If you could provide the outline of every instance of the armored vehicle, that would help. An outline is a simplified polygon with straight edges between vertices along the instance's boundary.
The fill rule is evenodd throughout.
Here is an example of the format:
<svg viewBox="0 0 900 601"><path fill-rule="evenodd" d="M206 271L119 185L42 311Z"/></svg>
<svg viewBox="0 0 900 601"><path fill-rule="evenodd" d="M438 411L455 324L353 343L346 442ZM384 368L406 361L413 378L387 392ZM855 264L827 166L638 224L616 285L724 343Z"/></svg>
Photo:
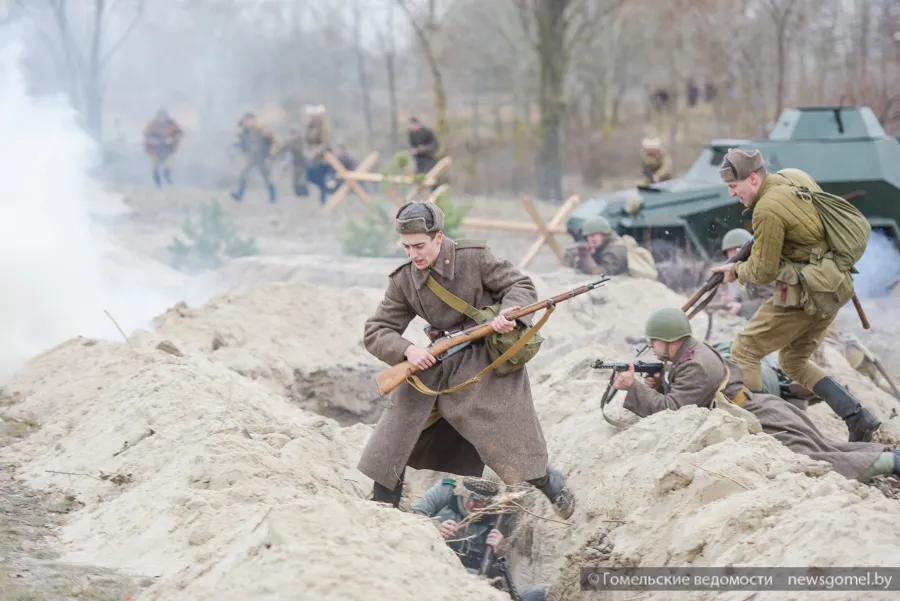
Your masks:
<svg viewBox="0 0 900 601"><path fill-rule="evenodd" d="M567 231L577 240L582 239L580 229L586 218L603 215L620 234L627 234L651 249L657 261L671 260L676 255L702 262L720 262L723 257L720 247L722 237L730 229L740 227L750 230L750 214L742 215L743 207L737 199L730 198L727 186L719 178L718 170L728 148L760 148L770 172L790 167L806 170L826 191L846 197L866 215L874 231L880 231L897 243L900 235L900 139L886 134L875 114L867 107L818 108L788 108L780 116L767 139L757 140L719 139L708 144L683 176L669 181L624 190L585 201L567 220Z"/></svg>

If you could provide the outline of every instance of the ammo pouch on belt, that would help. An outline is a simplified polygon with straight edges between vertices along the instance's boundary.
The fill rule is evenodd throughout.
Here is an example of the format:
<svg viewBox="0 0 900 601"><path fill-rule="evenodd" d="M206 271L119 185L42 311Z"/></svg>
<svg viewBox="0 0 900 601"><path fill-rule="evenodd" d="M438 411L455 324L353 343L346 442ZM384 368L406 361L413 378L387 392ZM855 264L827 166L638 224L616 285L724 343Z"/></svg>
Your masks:
<svg viewBox="0 0 900 601"><path fill-rule="evenodd" d="M776 278L776 288L773 297L773 305L785 308L801 308L810 316L818 315L827 316L833 315L854 296L854 290L851 275L841 270L835 261L831 252L822 253L815 250L810 256L810 262L805 264L784 261Z"/></svg>
<svg viewBox="0 0 900 601"><path fill-rule="evenodd" d="M455 310L464 314L478 324L483 323L499 315L500 304L495 304L479 310L451 293L441 286L430 274L425 285L446 304ZM516 328L506 333L499 333L495 332L483 339L491 361L495 361L516 344L529 329L518 324ZM498 365L494 370L499 375L505 375L520 370L531 359L536 355L543 341L542 337L535 332L521 350Z"/></svg>

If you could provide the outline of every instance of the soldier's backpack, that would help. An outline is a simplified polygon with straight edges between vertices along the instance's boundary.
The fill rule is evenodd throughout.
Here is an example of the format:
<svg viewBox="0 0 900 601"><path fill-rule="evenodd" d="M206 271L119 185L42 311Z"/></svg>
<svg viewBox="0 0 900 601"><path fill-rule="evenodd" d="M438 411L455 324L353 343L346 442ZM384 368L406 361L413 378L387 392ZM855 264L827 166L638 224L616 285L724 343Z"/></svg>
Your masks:
<svg viewBox="0 0 900 601"><path fill-rule="evenodd" d="M627 248L627 257L628 273L632 278L658 280L658 271L652 254L650 250L640 246L634 238L628 235L622 236Z"/></svg>
<svg viewBox="0 0 900 601"><path fill-rule="evenodd" d="M844 198L824 191L812 191L804 187L792 185L794 192L801 198L813 203L822 221L827 243L834 256L834 261L842 272L856 273L854 266L864 254L871 231L871 226L866 218L854 205Z"/></svg>
<svg viewBox="0 0 900 601"><path fill-rule="evenodd" d="M799 269L799 278L802 288L801 306L807 314L812 315L819 313L827 316L835 313L854 296L851 273L858 273L853 266L864 254L872 227L863 214L846 199L823 191L814 191L792 183L791 187L798 197L813 204L822 221L828 248L826 252L813 252L808 264Z"/></svg>

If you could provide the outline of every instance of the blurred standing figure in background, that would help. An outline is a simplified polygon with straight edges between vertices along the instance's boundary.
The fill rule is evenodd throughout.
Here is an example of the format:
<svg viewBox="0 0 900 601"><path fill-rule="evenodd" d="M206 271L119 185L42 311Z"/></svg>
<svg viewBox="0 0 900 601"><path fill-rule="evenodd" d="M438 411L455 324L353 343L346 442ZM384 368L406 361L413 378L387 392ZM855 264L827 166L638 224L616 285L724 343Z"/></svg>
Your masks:
<svg viewBox="0 0 900 601"><path fill-rule="evenodd" d="M304 138L297 127L291 127L288 131L288 135L282 153L291 154L290 158L292 171L292 186L296 196L308 196L307 176L306 173L307 166L304 148Z"/></svg>
<svg viewBox="0 0 900 601"><path fill-rule="evenodd" d="M435 154L437 153L439 144L438 140L434 132L420 123L416 117L410 117L408 131L410 150L416 162L416 174L427 174L436 164Z"/></svg>
<svg viewBox="0 0 900 601"><path fill-rule="evenodd" d="M248 177L251 170L257 167L267 187L270 203L276 203L276 188L270 177L271 166L270 159L279 153L278 144L275 136L260 124L253 113L247 112L239 123L236 145L243 155L244 159L243 165L238 178L237 186L231 195L234 200L242 201Z"/></svg>
<svg viewBox="0 0 900 601"><path fill-rule="evenodd" d="M306 113L309 118L305 134L307 166L307 181L319 187L321 204L326 204L328 193L327 181L328 176L333 170L325 159L325 152L331 151L331 128L328 122L326 109L324 105L306 106Z"/></svg>
<svg viewBox="0 0 900 601"><path fill-rule="evenodd" d="M172 184L171 171L171 163L184 132L175 120L164 110L159 110L156 116L145 126L143 134L144 138L145 150L150 158L153 178L157 188L161 188L162 184L160 174L160 167L162 167L163 175L167 183Z"/></svg>

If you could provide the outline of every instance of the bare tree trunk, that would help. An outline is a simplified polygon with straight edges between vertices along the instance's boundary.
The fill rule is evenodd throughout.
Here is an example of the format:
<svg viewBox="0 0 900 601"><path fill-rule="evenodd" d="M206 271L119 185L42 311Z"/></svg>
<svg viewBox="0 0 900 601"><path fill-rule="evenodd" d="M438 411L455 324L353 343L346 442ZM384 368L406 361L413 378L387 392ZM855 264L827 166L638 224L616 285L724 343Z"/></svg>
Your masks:
<svg viewBox="0 0 900 601"><path fill-rule="evenodd" d="M436 130L438 135L439 143L442 148L441 155L450 148L449 129L447 121L447 98L441 70L435 59L429 57L429 61L433 82L433 90L436 112Z"/></svg>
<svg viewBox="0 0 900 601"><path fill-rule="evenodd" d="M859 63L858 80L860 86L864 86L867 79L870 29L869 24L869 17L871 1L858 1L856 9L859 16Z"/></svg>
<svg viewBox="0 0 900 601"><path fill-rule="evenodd" d="M103 123L102 106L102 97L100 75L101 68L100 61L100 51L102 42L103 22L103 16L105 9L105 0L95 0L93 33L84 86L85 109L87 127L91 133L98 141L102 140Z"/></svg>
<svg viewBox="0 0 900 601"><path fill-rule="evenodd" d="M362 95L362 105L366 128L367 142L367 147L371 150L374 146L374 127L371 102L371 90L368 79L365 54L362 48L360 39L361 35L360 27L361 23L361 11L359 0L354 0L353 9L353 23L354 51L356 56L360 88Z"/></svg>
<svg viewBox="0 0 900 601"><path fill-rule="evenodd" d="M562 125L565 114L564 90L566 66L565 42L566 24L563 16L568 2L562 0L538 0L537 14L538 34L538 47L540 66L540 83L539 98L541 143L537 158L536 166L538 189L540 197L547 200L561 200L563 195L562 184L563 169L562 162Z"/></svg>
<svg viewBox="0 0 900 601"><path fill-rule="evenodd" d="M132 4L134 9L132 19L118 39L104 52L103 46L106 35L104 19L108 0L94 0L92 9L84 7L90 6L86 0L78 5L84 11L93 10L87 35L90 45L86 53L80 48L72 29L72 22L67 11L70 5L63 0L46 0L44 6L49 10L58 32L60 45L64 59L69 94L73 106L83 113L87 129L97 141L102 141L103 123L103 71L109 59L134 30L143 14L144 0L134 0ZM21 6L34 7L37 0L19 0L17 4ZM48 44L53 45L50 37L40 30ZM38 17L32 17L36 24L40 23ZM113 3L114 9L117 3Z"/></svg>
<svg viewBox="0 0 900 601"><path fill-rule="evenodd" d="M768 6L770 14L776 27L777 68L776 81L776 108L773 120L779 118L785 103L785 84L787 65L787 48L788 44L787 33L788 25L791 21L792 13L796 0L789 0L783 11L778 11L777 2L773 0Z"/></svg>
<svg viewBox="0 0 900 601"><path fill-rule="evenodd" d="M778 24L777 35L777 78L776 101L776 108L775 113L772 118L776 119L781 115L784 104L785 73L786 69L786 59L785 20Z"/></svg>
<svg viewBox="0 0 900 601"><path fill-rule="evenodd" d="M437 17L437 7L434 0L429 1L428 16L425 23L421 24L415 19L412 9L407 0L396 0L397 3L406 14L418 38L433 80L433 90L436 113L436 131L440 147L439 153L442 154L451 146L449 138L449 130L447 120L447 98L440 61L442 53L435 48L435 43L441 27Z"/></svg>
<svg viewBox="0 0 900 601"><path fill-rule="evenodd" d="M390 1L387 5L387 13L386 30L378 34L382 50L387 79L390 121L390 146L392 155L400 151L397 84L396 47L394 39L395 28L394 17L394 3Z"/></svg>
<svg viewBox="0 0 900 601"><path fill-rule="evenodd" d="M391 131L390 132L392 154L398 152L400 147L399 134L398 109L397 89L396 56L392 50L385 54L385 65L387 73L389 102L390 122Z"/></svg>

